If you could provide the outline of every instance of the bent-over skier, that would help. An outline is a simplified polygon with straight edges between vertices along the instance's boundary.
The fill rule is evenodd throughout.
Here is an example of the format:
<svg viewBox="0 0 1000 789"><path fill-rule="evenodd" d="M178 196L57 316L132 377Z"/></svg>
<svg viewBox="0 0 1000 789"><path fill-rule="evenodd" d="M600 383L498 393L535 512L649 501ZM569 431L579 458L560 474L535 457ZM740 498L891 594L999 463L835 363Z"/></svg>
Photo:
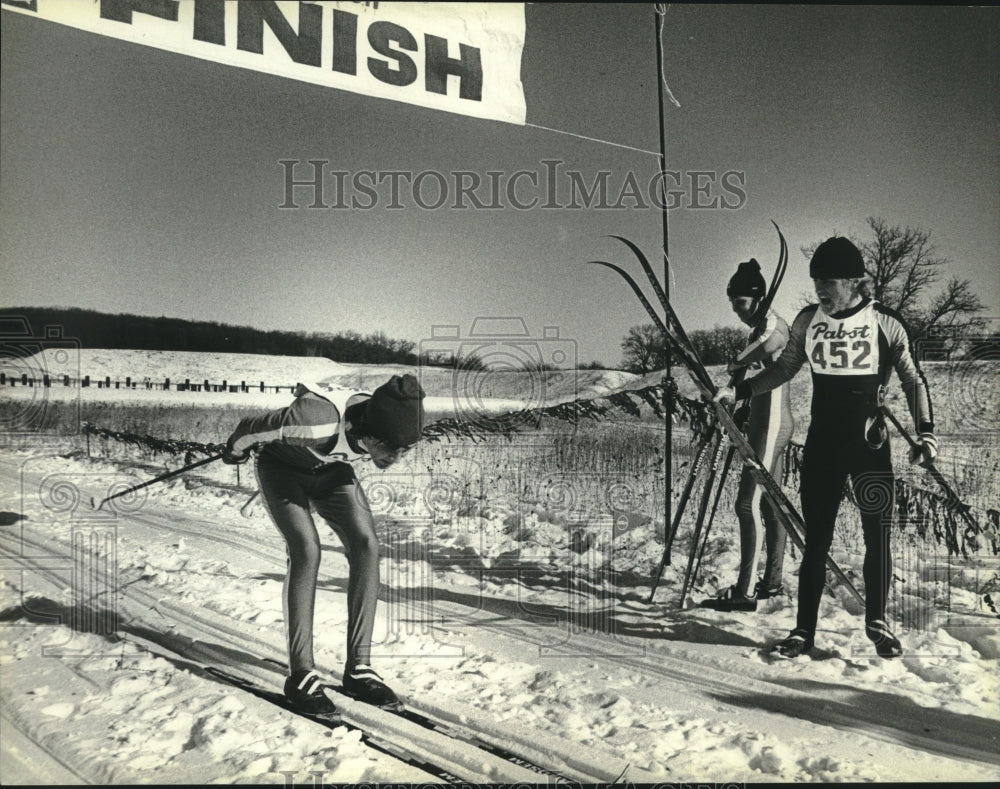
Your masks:
<svg viewBox="0 0 1000 789"><path fill-rule="evenodd" d="M740 563L737 581L718 595L700 603L704 607L724 611L755 611L758 601L779 595L784 591L782 580L783 562L787 536L748 466L744 465L740 478L735 507L740 532ZM786 322L769 308L764 316L758 313L767 290L758 261L752 259L740 264L727 285L727 294L734 312L743 323L751 328L747 345L730 366L730 374L742 370L760 371L770 368L786 346L789 338L789 328ZM767 391L761 392L750 399L748 420L744 428L748 441L762 464L776 480L781 478L784 451L793 433L794 426L787 382ZM766 546L766 562L762 579L757 581L758 563L762 545Z"/></svg>
<svg viewBox="0 0 1000 789"><path fill-rule="evenodd" d="M226 463L243 463L257 447L256 472L263 501L287 548L287 573L283 590L290 675L285 681L284 694L295 706L311 714L329 714L336 710L316 672L313 653L313 619L321 543L309 508L314 508L343 542L349 566L347 648L343 687L350 696L381 707L399 707L399 699L371 667L371 646L379 586L379 545L370 508L351 464L369 460L380 470L392 465L419 440L423 421L423 392L415 376L395 376L369 394L322 384L298 384L293 402L287 407L261 416L244 418L229 438L223 459Z"/></svg>
<svg viewBox="0 0 1000 789"><path fill-rule="evenodd" d="M894 505L895 483L886 428L878 409L893 368L899 377L919 437L910 462L932 462L938 450L927 383L913 356L908 329L899 315L870 297L870 283L860 250L845 237L831 237L818 246L808 264L819 303L805 307L794 320L788 345L772 367L732 389L721 389L715 399L722 400L755 396L789 381L807 361L811 367L813 387L810 424L805 445L800 480L801 505L805 526L805 546L800 570L796 629L772 648L772 655L791 658L812 650L825 575L825 567L844 486L849 475L860 510L865 544L864 566L866 633L881 657L900 657L903 647L887 625L885 611L892 572L889 541Z"/></svg>

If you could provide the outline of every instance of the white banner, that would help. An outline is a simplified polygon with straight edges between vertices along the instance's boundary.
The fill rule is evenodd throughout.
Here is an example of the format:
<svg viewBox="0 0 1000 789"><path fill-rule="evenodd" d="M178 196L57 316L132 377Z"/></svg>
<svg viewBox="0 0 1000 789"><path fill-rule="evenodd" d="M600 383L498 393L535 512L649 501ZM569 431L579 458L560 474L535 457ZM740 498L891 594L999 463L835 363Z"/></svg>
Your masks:
<svg viewBox="0 0 1000 789"><path fill-rule="evenodd" d="M136 43L212 61L338 89L475 117L524 124L526 108L519 70L526 30L523 3L298 2L283 0L0 0L3 9Z"/></svg>

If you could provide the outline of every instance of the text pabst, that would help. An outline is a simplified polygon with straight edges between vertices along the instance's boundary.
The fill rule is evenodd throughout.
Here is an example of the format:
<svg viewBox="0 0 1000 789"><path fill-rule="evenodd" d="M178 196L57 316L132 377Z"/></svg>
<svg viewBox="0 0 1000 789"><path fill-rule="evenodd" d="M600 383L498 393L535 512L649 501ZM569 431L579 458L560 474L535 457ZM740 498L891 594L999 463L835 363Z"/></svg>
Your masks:
<svg viewBox="0 0 1000 789"><path fill-rule="evenodd" d="M843 323L839 324L836 330L831 330L828 324L824 323L818 323L813 328L813 341L817 340L821 338L831 340L862 338L866 338L870 336L870 325L857 326L849 331L845 331Z"/></svg>

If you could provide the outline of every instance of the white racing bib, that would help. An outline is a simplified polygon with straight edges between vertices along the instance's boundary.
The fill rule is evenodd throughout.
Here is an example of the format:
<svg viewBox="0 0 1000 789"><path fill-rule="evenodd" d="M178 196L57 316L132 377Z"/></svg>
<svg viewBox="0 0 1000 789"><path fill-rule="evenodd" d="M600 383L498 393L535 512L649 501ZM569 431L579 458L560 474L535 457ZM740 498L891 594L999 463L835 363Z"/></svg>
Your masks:
<svg viewBox="0 0 1000 789"><path fill-rule="evenodd" d="M879 361L878 324L872 301L862 309L847 318L831 318L818 307L806 332L805 351L814 374L844 376L869 376L878 374Z"/></svg>

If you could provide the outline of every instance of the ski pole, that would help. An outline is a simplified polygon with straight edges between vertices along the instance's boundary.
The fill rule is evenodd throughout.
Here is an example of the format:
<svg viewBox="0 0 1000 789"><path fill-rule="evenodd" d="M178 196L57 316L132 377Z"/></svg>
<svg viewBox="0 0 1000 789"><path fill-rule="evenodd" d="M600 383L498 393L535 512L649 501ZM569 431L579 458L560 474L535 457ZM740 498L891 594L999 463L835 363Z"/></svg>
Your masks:
<svg viewBox="0 0 1000 789"><path fill-rule="evenodd" d="M220 459L223 457L223 452L195 462L178 469L166 473L148 481L119 492L102 500L100 503L95 506L93 496L91 499L91 506L98 510L107 502L114 499L144 488Z"/></svg>
<svg viewBox="0 0 1000 789"><path fill-rule="evenodd" d="M946 494L946 504L959 512L965 522L977 533L981 531L978 523L971 517L969 505L962 502L932 461L923 465ZM921 445L917 443L887 406L883 402L878 410L888 418L913 450L922 450Z"/></svg>
<svg viewBox="0 0 1000 789"><path fill-rule="evenodd" d="M696 451L686 483L679 500L669 534L665 534L665 544L664 551L653 579L649 602L652 602L666 565L670 564L672 543L680 524L680 520L685 509L711 440L715 432L715 428L713 426L702 439Z"/></svg>
<svg viewBox="0 0 1000 789"><path fill-rule="evenodd" d="M246 511L252 502L256 499L260 492L258 489L250 497L240 509L240 513L246 518Z"/></svg>

